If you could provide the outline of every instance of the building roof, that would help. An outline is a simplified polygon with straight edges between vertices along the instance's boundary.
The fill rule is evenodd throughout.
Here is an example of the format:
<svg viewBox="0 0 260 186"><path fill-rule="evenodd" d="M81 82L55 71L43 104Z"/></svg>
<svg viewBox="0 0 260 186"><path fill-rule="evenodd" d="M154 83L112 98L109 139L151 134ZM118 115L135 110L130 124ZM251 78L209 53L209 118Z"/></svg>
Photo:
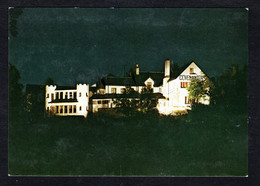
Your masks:
<svg viewBox="0 0 260 186"><path fill-rule="evenodd" d="M187 68L192 64L190 63L195 63L201 70L204 74L208 77L204 72L205 71L202 71L202 69L193 61L190 62L181 67L176 71L173 73L171 73L170 78L168 81L174 80L175 79Z"/></svg>
<svg viewBox="0 0 260 186"><path fill-rule="evenodd" d="M132 77L113 77L109 76L111 77L106 77L102 79L103 84L106 85L114 85L129 86L135 86L135 82L134 82Z"/></svg>
<svg viewBox="0 0 260 186"><path fill-rule="evenodd" d="M190 64L194 61L190 62L184 65L178 69L173 69L173 73L170 74L170 79L167 81L170 81L177 78Z"/></svg>
<svg viewBox="0 0 260 186"><path fill-rule="evenodd" d="M57 99L53 100L50 102L48 103L59 103L72 102L78 102L76 98L74 99Z"/></svg>
<svg viewBox="0 0 260 186"><path fill-rule="evenodd" d="M154 82L154 87L157 87L161 85L163 81L164 76L164 72L145 72L141 71L139 74L139 75L134 74L134 79L136 86L145 86L144 82L150 77Z"/></svg>
<svg viewBox="0 0 260 186"><path fill-rule="evenodd" d="M150 94L97 94L93 95L90 99L109 99L118 98L116 99L125 98L148 98L152 99L155 98L157 99L162 98L166 98L160 93L152 93Z"/></svg>

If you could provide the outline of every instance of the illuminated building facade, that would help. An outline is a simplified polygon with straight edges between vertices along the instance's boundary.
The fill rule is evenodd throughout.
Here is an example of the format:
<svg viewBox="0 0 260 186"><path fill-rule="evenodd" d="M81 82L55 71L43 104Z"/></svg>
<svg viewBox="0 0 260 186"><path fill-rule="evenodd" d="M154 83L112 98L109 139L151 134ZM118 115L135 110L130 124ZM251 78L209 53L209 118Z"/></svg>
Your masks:
<svg viewBox="0 0 260 186"><path fill-rule="evenodd" d="M89 108L89 85L83 84L77 84L76 87L61 86L51 85L46 85L46 91L45 108L48 113L59 116L82 116L87 117L88 112Z"/></svg>
<svg viewBox="0 0 260 186"><path fill-rule="evenodd" d="M158 109L159 113L167 115L172 114L176 111L190 109L191 106L189 101L187 88L192 78L203 78L205 75L199 67L193 62L186 65L181 69L180 73L176 73L171 74L170 60L166 60L164 65L165 67L164 72L148 72L140 71L138 63L136 66L134 71L130 71L128 76L119 77L109 74L91 86L84 84L83 85L79 84L75 88L67 87L58 87L54 85L46 86L46 110L56 115L63 116L70 116L78 115L86 117L89 111L92 112L97 112L101 109L115 108L115 100L128 96L124 92L126 87L130 87L137 92L141 93L143 87L148 87L152 88L152 94L150 94L150 98L158 101L156 108ZM200 103L209 104L209 98L207 96L199 101ZM129 99L138 99L138 97L129 97Z"/></svg>
<svg viewBox="0 0 260 186"><path fill-rule="evenodd" d="M165 76L163 80L162 91L163 89L162 93L165 98L166 99L159 99L158 102L157 108L159 112L160 113L168 115L174 112L174 111L183 110L190 110L191 108L190 100L188 99L189 93L187 89L192 78L198 78L202 79L205 77L205 73L194 63L196 62L192 62L184 66L179 74L178 73L174 76L170 76L168 66L170 65L170 61L166 60L165 65ZM205 97L198 100L201 104L209 105L210 101L210 97L206 95Z"/></svg>

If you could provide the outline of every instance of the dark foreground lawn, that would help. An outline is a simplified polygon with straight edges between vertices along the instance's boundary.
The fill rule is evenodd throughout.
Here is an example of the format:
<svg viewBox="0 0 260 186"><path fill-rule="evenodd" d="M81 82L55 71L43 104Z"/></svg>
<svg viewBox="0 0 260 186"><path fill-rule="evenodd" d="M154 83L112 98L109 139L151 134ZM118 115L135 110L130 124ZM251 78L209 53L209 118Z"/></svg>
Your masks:
<svg viewBox="0 0 260 186"><path fill-rule="evenodd" d="M9 174L14 175L139 175L162 176L181 176L196 175L200 176L215 175L221 176L226 175L246 176L248 171L247 166L248 151L247 118L247 113L226 106L210 107L202 108L187 115L178 117L138 116L131 118L112 118L104 115L93 117L85 118L51 118L46 120L33 123L18 121L9 123Z"/></svg>

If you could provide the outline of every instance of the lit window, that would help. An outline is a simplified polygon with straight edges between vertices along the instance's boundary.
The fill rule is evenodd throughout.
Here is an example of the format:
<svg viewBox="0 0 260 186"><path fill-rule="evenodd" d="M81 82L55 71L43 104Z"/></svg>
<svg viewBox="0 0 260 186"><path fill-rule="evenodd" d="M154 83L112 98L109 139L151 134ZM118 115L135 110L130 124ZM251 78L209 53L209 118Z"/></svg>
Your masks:
<svg viewBox="0 0 260 186"><path fill-rule="evenodd" d="M185 96L185 104L190 104L190 98L189 100L187 96Z"/></svg>
<svg viewBox="0 0 260 186"><path fill-rule="evenodd" d="M190 74L193 74L194 72L194 68L190 68Z"/></svg>
<svg viewBox="0 0 260 186"><path fill-rule="evenodd" d="M97 104L97 101L93 101L93 104Z"/></svg>
<svg viewBox="0 0 260 186"><path fill-rule="evenodd" d="M152 84L151 82L147 82L147 87L150 88L151 88Z"/></svg>
<svg viewBox="0 0 260 186"><path fill-rule="evenodd" d="M121 93L124 93L125 92L125 88L121 88Z"/></svg>
<svg viewBox="0 0 260 186"><path fill-rule="evenodd" d="M188 82L181 82L181 88L184 88L188 87Z"/></svg>
<svg viewBox="0 0 260 186"><path fill-rule="evenodd" d="M116 92L116 88L112 88L111 91L114 95Z"/></svg>

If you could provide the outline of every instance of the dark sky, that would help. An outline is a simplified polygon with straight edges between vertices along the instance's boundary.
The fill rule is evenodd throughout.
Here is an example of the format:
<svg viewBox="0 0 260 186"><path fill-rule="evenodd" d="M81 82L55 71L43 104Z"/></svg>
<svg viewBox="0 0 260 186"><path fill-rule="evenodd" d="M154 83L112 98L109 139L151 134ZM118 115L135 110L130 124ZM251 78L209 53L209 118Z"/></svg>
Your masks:
<svg viewBox="0 0 260 186"><path fill-rule="evenodd" d="M77 83L91 83L110 72L116 75L123 75L124 69L128 69L138 63L142 71L163 71L164 60L168 58L181 66L191 61L195 61L209 76L217 76L233 62L242 66L248 62L248 12L244 9L230 9L226 8L218 9L210 8L206 9L198 8L187 9L181 8L135 9L131 8L127 9L107 9L59 8L29 8L24 10L17 23L18 36L9 38L9 62L15 65L20 72L22 83L43 84L49 76L60 85L73 85Z"/></svg>

